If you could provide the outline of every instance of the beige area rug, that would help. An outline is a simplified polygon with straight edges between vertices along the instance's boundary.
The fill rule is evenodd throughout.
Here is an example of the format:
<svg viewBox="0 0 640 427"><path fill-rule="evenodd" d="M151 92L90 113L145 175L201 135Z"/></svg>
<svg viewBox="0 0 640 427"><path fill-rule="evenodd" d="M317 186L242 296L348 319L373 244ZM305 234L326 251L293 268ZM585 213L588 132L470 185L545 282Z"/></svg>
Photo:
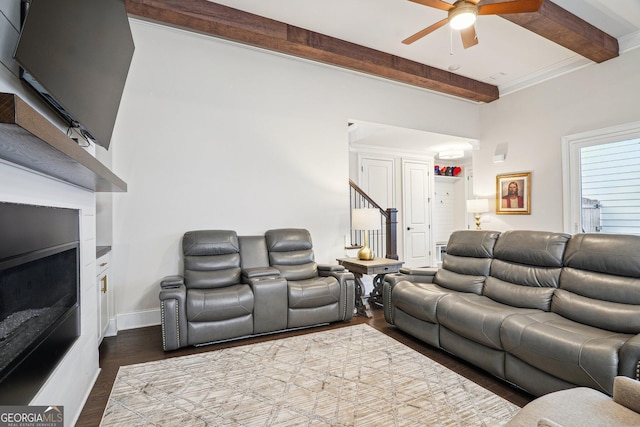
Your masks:
<svg viewBox="0 0 640 427"><path fill-rule="evenodd" d="M397 426L495 426L504 424L518 412L518 407L369 326L362 324L343 328L148 363L121 367L119 371L103 416L101 426Z"/></svg>

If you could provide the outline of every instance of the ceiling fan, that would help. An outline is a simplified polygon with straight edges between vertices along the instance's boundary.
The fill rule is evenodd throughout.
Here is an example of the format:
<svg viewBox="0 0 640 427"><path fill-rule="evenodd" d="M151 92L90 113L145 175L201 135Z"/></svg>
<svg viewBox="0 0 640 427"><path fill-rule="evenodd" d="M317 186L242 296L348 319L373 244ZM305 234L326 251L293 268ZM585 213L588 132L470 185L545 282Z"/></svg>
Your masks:
<svg viewBox="0 0 640 427"><path fill-rule="evenodd" d="M405 44L410 44L420 39L448 23L453 30L460 30L462 42L465 49L478 44L478 41L475 28L475 23L477 15L496 15L536 12L545 0L516 0L494 3L482 4L482 0L457 0L453 4L445 2L444 0L409 0L413 2L448 12L448 16L411 36L402 41Z"/></svg>

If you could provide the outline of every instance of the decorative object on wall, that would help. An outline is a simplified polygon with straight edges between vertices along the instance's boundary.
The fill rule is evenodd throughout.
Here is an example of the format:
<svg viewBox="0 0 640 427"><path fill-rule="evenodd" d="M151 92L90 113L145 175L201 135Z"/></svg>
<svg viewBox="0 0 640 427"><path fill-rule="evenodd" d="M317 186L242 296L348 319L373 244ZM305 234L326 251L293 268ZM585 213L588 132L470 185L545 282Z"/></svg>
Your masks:
<svg viewBox="0 0 640 427"><path fill-rule="evenodd" d="M462 172L462 168L458 166L443 166L435 165L434 167L434 171L435 175L442 176L457 176Z"/></svg>
<svg viewBox="0 0 640 427"><path fill-rule="evenodd" d="M372 260L374 256L372 249L368 247L368 234L369 230L379 230L381 227L381 217L378 209L364 208L352 210L352 228L355 230L360 230L364 231L363 247L358 252L358 258L362 260Z"/></svg>
<svg viewBox="0 0 640 427"><path fill-rule="evenodd" d="M531 173L529 172L524 173L496 175L496 214L531 214L531 208L530 204Z"/></svg>
<svg viewBox="0 0 640 427"><path fill-rule="evenodd" d="M495 152L493 158L493 163L501 163L505 161L508 148L508 144L505 142L506 143L501 143L496 146Z"/></svg>
<svg viewBox="0 0 640 427"><path fill-rule="evenodd" d="M466 208L467 212L475 215L476 230L481 230L480 223L480 214L483 213L489 212L489 199L470 199L472 200L467 200L466 204Z"/></svg>

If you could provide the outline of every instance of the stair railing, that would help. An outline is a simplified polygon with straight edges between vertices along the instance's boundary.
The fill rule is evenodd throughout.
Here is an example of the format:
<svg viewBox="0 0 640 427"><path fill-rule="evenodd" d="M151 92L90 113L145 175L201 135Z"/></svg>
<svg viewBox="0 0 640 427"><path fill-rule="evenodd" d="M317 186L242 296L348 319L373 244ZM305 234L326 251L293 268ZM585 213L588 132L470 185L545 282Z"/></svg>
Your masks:
<svg viewBox="0 0 640 427"><path fill-rule="evenodd" d="M349 180L350 192L350 226L352 209L367 208L379 209L381 216L381 225L379 230L375 230L369 231L369 247L373 249L375 256L388 258L398 260L397 247L397 208L383 208L379 205L356 184L351 180ZM356 230L351 227L351 248L361 247L364 239L364 232Z"/></svg>

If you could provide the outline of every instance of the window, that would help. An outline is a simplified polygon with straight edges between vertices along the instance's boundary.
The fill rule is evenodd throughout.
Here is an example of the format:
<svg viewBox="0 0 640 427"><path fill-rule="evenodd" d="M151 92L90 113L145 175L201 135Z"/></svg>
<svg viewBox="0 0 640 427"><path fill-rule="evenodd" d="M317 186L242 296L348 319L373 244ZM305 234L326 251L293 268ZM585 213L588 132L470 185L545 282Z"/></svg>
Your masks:
<svg viewBox="0 0 640 427"><path fill-rule="evenodd" d="M640 235L640 122L571 136L563 138L563 169L566 174L564 178L564 207L565 231L572 233L595 232Z"/></svg>

